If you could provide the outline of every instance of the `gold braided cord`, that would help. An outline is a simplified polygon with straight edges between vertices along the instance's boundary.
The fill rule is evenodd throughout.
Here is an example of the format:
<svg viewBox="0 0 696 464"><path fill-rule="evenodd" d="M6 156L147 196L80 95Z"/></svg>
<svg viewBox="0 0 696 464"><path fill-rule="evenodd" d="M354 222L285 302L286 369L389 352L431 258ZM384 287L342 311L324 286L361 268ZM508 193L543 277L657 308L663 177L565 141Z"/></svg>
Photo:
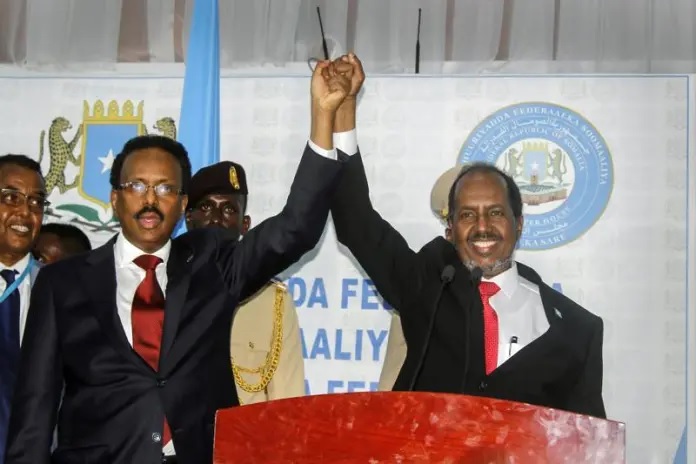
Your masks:
<svg viewBox="0 0 696 464"><path fill-rule="evenodd" d="M282 323L284 300L284 289L278 285L275 290L273 330L271 348L266 357L264 364L256 368L249 368L238 366L232 358L232 368L235 381L237 385L246 392L251 393L256 393L266 389L277 369L279 363L283 340L283 328ZM253 384L248 382L242 377L241 373L256 374L260 374L261 378L259 382Z"/></svg>

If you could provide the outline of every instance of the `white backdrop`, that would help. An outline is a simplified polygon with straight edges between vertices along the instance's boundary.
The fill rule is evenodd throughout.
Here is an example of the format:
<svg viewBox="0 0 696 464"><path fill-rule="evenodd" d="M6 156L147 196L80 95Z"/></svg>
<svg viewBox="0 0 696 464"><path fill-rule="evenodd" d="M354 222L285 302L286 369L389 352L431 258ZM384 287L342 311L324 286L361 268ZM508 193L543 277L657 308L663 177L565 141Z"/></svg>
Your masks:
<svg viewBox="0 0 696 464"><path fill-rule="evenodd" d="M590 215L572 229L581 236L552 249L518 252L517 259L535 267L548 282L560 284L564 293L604 319L604 396L609 418L627 422L629 463L670 463L686 420L686 328L693 332L694 308L687 308L687 255L693 259L694 240L687 249L688 205L696 201L692 177L691 195L687 203L689 132L693 133L689 76L523 77L396 77L369 77L359 108L359 137L375 206L417 248L444 231L429 209L430 189L440 173L457 163L463 146L474 146L484 139L506 149L515 130L525 138L555 140L564 136L555 125L569 123L567 136L580 144L576 151L566 148L568 201L527 208L528 222L547 210L559 211L585 190L598 196L583 203L598 202L597 221ZM311 394L368 390L376 386L386 346L388 318L371 285L345 249L338 246L330 223L318 249L284 275L297 303L303 334L308 388ZM308 77L239 77L222 79L222 158L237 160L247 168L250 187L249 211L255 224L281 209L308 133ZM133 78L35 75L24 79L0 76L0 95L4 110L0 116L0 151L38 155L40 135L60 115L73 125L62 134L70 142L83 118L83 100L92 108L96 100L143 103L143 119L150 131L156 120L166 117L178 118L182 81L178 78ZM77 219L93 230L112 215L73 188L61 195L57 188L51 195L54 206L71 205L46 221ZM520 117L522 103L539 117L531 120L540 132L520 133L527 120ZM108 170L82 173L89 182L108 182ZM600 192L593 189L603 178L609 200L604 210ZM583 126L601 142L581 145ZM64 171L69 184L81 168L69 164ZM104 243L110 233L91 233L94 244ZM475 127L495 112L499 123ZM49 149L44 145L43 170L49 171ZM599 170L592 170L592 160L603 160ZM83 141L79 140L73 152L79 157ZM84 207L100 213L98 217L86 213Z"/></svg>

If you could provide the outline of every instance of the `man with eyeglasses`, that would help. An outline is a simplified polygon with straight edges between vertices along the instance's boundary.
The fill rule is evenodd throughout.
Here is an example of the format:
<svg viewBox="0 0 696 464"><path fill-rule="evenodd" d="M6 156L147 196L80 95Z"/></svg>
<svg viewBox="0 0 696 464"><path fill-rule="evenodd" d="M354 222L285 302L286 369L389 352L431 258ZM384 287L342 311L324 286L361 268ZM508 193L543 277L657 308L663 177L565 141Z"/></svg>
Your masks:
<svg viewBox="0 0 696 464"><path fill-rule="evenodd" d="M304 395L304 368L298 319L293 300L283 283L274 279L240 305L236 312L231 332L230 347L231 360L237 393L241 404L249 404ZM237 163L226 161L202 168L192 177L189 194L189 206L185 216L188 230L210 227L224 228L230 231L230 240L238 240L250 230L251 218L246 213L248 197L247 177L243 166Z"/></svg>
<svg viewBox="0 0 696 464"><path fill-rule="evenodd" d="M333 119L350 86L343 77L328 74L329 62L319 64L311 79L312 130L283 211L249 231L241 241L230 240L228 231L219 227L192 230L170 241L171 234L186 209L192 168L186 150L180 143L162 136L140 136L128 141L114 161L110 174L112 207L121 224L121 233L94 251L62 260L43 268L34 287L10 421L6 464L61 464L211 463L215 414L218 409L239 405L229 357L230 328L237 303L247 298L316 245L326 224L331 194L342 168L334 151L326 157L312 151L314 145L332 151ZM50 452L53 427L58 424L57 448ZM64 397L59 398L64 381Z"/></svg>
<svg viewBox="0 0 696 464"><path fill-rule="evenodd" d="M0 464L4 463L5 447L12 398L19 364L21 344L28 310L31 287L39 268L30 253L39 232L43 218L44 210L47 205L44 181L39 163L23 155L10 154L0 157L0 277L0 360Z"/></svg>

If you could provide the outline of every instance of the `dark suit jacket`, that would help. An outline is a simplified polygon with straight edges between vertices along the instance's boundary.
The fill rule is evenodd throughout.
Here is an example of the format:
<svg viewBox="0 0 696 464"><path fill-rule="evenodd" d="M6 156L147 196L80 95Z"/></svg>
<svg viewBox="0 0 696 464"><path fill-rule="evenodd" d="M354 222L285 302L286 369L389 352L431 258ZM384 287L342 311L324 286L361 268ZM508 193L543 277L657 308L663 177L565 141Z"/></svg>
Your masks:
<svg viewBox="0 0 696 464"><path fill-rule="evenodd" d="M328 214L330 193L340 172L340 164L305 150L283 211L254 228L239 242L229 240L223 232L209 229L192 231L173 240L167 268L168 276L163 337L158 373L152 370L130 347L117 314L113 241L87 254L44 267L34 287L21 358L21 365L9 430L7 464L85 463L96 464L143 464L160 462L163 443L157 439L162 433L165 413L169 423L179 462L195 464L211 462L215 411L238 404L229 358L230 348L229 329L237 303L250 295L316 245L322 233ZM55 422L59 431L58 446L50 461L49 451ZM66 389L59 412L58 408L63 381Z"/></svg>
<svg viewBox="0 0 696 464"><path fill-rule="evenodd" d="M405 390L414 376L425 342L429 343L423 367L416 380L415 390L473 394L546 406L605 418L602 396L602 349L603 321L545 284L533 270L520 264L518 269L521 276L538 285L550 329L487 376L484 370L483 309L478 289L453 246L443 238L435 238L418 252L412 251L401 235L379 216L371 205L365 173L360 154L355 154L346 164L342 178L332 203L332 215L338 240L346 245L375 284L381 295L399 312L408 349L406 358L393 390ZM454 279L444 289L437 311L432 336L426 341L427 329L441 283L442 270L448 265L455 267Z"/></svg>

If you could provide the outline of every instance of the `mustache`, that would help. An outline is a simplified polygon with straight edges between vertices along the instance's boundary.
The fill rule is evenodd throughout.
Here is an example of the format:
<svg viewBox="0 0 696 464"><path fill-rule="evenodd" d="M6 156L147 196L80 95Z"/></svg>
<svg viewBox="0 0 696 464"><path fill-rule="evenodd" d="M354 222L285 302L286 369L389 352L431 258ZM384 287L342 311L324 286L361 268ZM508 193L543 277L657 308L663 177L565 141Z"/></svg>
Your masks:
<svg viewBox="0 0 696 464"><path fill-rule="evenodd" d="M159 219L163 221L164 219L164 215L160 210L153 206L148 205L144 207L135 214L134 217L137 221L138 218L139 220L142 215L149 213L154 213L158 215Z"/></svg>
<svg viewBox="0 0 696 464"><path fill-rule="evenodd" d="M490 233L477 233L468 238L469 241L485 241L498 240L502 240L502 239L498 234Z"/></svg>

